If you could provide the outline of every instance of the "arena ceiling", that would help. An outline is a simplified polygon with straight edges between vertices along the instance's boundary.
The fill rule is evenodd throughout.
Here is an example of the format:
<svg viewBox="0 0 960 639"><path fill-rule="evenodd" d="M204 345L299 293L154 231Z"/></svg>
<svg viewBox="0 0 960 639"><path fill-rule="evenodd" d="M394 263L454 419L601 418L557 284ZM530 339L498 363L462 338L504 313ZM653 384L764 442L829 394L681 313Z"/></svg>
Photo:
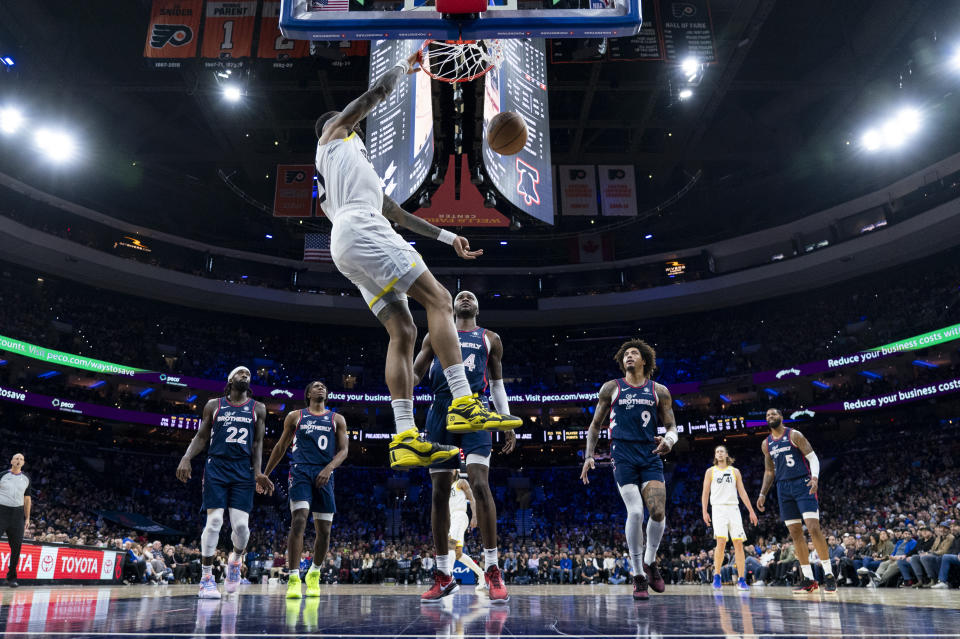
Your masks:
<svg viewBox="0 0 960 639"><path fill-rule="evenodd" d="M772 0L711 0L718 63L708 67L693 99L681 103L675 99L676 66L662 62L549 64L551 134L554 163L621 163L639 166L641 204L654 205L673 194L698 170L704 179L673 216L658 223L664 232L678 237L706 228L721 234L784 221L956 149L938 147L936 140L886 161L865 163L846 142L857 139L865 122L884 104L896 101L904 81L936 46L944 24L960 24L955 4L931 1L863 0L789 2ZM217 169L233 170L244 190L262 201L270 201L273 185L269 178L277 162L312 160L314 144L312 125L317 113L340 106L365 89L368 70L363 58L339 59L336 50L293 73L251 72L243 104L225 108L212 72L192 63L177 70L149 70L141 57L150 0L88 0L84 2L9 2L0 4L0 44L16 52L16 73L0 74L0 91L25 97L48 117L71 123L94 151L101 175L82 179L91 185L127 206L139 199L202 207L219 224L246 206L218 180ZM64 174L56 176L60 188L95 198ZM183 211L166 217L172 227L189 218Z"/></svg>

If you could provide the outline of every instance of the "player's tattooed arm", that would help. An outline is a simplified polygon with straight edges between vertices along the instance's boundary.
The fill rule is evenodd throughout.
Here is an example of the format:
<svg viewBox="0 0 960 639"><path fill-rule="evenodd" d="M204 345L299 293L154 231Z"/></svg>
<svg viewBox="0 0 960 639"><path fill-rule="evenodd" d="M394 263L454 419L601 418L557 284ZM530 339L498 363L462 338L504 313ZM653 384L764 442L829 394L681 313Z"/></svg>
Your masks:
<svg viewBox="0 0 960 639"><path fill-rule="evenodd" d="M210 399L204 407L202 418L197 433L192 439L177 468L176 473L178 479L183 482L187 482L191 477L192 471L191 464L191 460L203 450L206 448L209 443L212 431L212 420L218 401L217 399Z"/></svg>
<svg viewBox="0 0 960 639"><path fill-rule="evenodd" d="M677 427L672 405L672 396L667 387L658 383L654 384L658 402L658 411L661 422L665 428L666 432L665 436L662 437L658 436L654 438L658 446L652 451L660 455L665 455L671 451L677 440Z"/></svg>
<svg viewBox="0 0 960 639"><path fill-rule="evenodd" d="M263 442L265 434L265 424L266 410L265 405L261 402L254 402L255 423L254 424L254 439L252 443L252 462L256 477L262 474L262 462Z"/></svg>
<svg viewBox="0 0 960 639"><path fill-rule="evenodd" d="M388 219L404 228L422 236L443 241L443 233L449 234L449 238L445 243L451 244L462 259L474 259L483 254L482 250L470 250L468 239L443 230L429 222L410 213L405 210L389 196L383 195L382 214Z"/></svg>
<svg viewBox="0 0 960 639"><path fill-rule="evenodd" d="M584 455L584 462L581 472L581 479L585 485L589 483L588 472L595 468L595 462L593 458L599 438L601 426L609 413L617 383L615 380L609 380L600 388L597 405L587 435L586 447Z"/></svg>
<svg viewBox="0 0 960 639"><path fill-rule="evenodd" d="M429 332L424 337L421 345L421 349L414 359L414 385L418 384L423 378L429 370L435 356L430 339Z"/></svg>
<svg viewBox="0 0 960 639"><path fill-rule="evenodd" d="M765 504L766 496L771 488L775 478L775 465L769 451L767 441L762 442L762 451L764 455L765 469L759 496L756 503L757 509L761 512L765 512Z"/></svg>

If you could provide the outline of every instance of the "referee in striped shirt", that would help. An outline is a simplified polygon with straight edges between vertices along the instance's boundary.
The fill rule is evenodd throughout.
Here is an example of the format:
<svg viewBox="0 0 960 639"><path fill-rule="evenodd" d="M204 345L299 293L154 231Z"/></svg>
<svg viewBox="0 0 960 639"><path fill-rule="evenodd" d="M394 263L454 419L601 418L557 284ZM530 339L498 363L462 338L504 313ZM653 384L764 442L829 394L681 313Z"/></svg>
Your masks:
<svg viewBox="0 0 960 639"><path fill-rule="evenodd" d="M17 453L11 458L11 468L0 473L0 531L6 534L10 550L10 559L6 583L10 587L18 587L17 571L25 529L29 521L31 505L31 483L29 477L21 471L25 461L23 454Z"/></svg>

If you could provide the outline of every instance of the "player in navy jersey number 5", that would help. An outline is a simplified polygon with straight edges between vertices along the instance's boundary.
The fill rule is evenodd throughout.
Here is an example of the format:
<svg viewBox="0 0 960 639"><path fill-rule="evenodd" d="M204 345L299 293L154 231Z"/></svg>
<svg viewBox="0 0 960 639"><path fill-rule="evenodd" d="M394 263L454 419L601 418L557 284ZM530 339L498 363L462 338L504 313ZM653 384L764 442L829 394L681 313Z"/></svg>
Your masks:
<svg viewBox="0 0 960 639"><path fill-rule="evenodd" d="M765 470L762 486L757 501L757 509L762 513L765 509L766 496L775 480L781 517L787 527L793 541L803 578L793 593L800 594L812 593L818 590L819 584L814 578L803 529L804 523L810 534L811 540L819 556L825 575L824 587L828 594L836 594L836 579L832 572L828 545L820 526L818 496L819 461L808 440L797 430L785 427L781 410L772 407L765 413L770 433L761 445L765 460Z"/></svg>
<svg viewBox="0 0 960 639"><path fill-rule="evenodd" d="M625 377L607 382L600 389L598 402L588 434L581 478L584 484L589 484L588 472L595 468L594 453L607 414L614 476L627 509L626 536L634 579L634 599L648 600L648 585L656 592L664 592L665 585L656 562L657 551L665 528L665 488L662 456L670 452L677 440L677 434L671 394L664 385L654 382L650 377L656 369L656 351L642 340L634 339L622 344L614 358ZM645 548L643 524L644 503L649 511ZM661 425L665 430L664 437L657 434Z"/></svg>
<svg viewBox="0 0 960 639"><path fill-rule="evenodd" d="M274 470L292 443L288 484L291 525L287 547L288 582L287 599L301 598L301 584L298 572L304 534L309 514L313 512L316 536L313 552L313 560L306 576L306 597L321 596L319 583L322 565L328 551L335 508L333 471L346 460L348 452L348 440L345 417L326 408L328 389L322 381L313 381L306 387L304 396L308 407L286 414L282 435L271 452L265 471L267 476ZM273 490L273 484L266 476L258 482L258 490L270 494Z"/></svg>
<svg viewBox="0 0 960 639"><path fill-rule="evenodd" d="M225 508L229 511L232 534L233 549L229 556L224 587L228 593L234 592L239 584L243 554L249 538L249 514L253 506L255 483L261 475L262 450L265 427L265 406L249 397L251 374L247 367L239 366L228 375L225 397L209 400L204 408L201 422L197 433L190 443L177 469L177 478L186 483L192 476L191 460L210 444L203 475L203 507L207 513L206 525L201 536L201 577L199 598L220 598L212 573Z"/></svg>

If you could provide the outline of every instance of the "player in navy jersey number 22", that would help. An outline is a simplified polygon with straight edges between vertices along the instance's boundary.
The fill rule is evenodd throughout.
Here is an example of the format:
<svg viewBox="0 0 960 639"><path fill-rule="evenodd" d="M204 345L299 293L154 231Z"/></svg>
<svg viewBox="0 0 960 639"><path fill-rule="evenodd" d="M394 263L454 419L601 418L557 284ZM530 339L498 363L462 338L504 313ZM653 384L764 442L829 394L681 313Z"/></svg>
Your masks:
<svg viewBox="0 0 960 639"><path fill-rule="evenodd" d="M816 592L820 586L814 578L803 528L806 525L825 574L824 587L827 594L836 594L836 579L832 572L828 545L820 526L818 496L819 461L808 440L797 430L785 427L781 410L771 407L765 415L771 432L761 445L765 460L765 470L762 486L757 501L757 509L762 513L765 509L766 496L775 480L781 517L787 527L793 541L803 577L793 594L804 594Z"/></svg>
<svg viewBox="0 0 960 639"><path fill-rule="evenodd" d="M595 467L594 454L601 430L608 415L614 476L628 513L625 530L634 580L634 600L649 599L648 586L656 592L664 592L665 585L656 562L657 551L665 528L665 487L662 456L670 452L678 438L669 389L650 378L656 368L654 349L642 340L634 339L622 344L614 358L625 377L607 382L600 389L598 403L588 433L581 479L585 485L589 483L588 472ZM649 511L645 548L643 524L644 503ZM666 430L663 436L657 434L661 426Z"/></svg>
<svg viewBox="0 0 960 639"><path fill-rule="evenodd" d="M284 429L268 460L264 476L258 483L258 491L272 494L273 484L267 477L277 466L289 447L293 444L288 481L291 522L287 551L288 577L287 599L299 599L301 595L299 568L304 533L309 513L313 512L314 524L316 535L312 562L306 577L308 597L320 596L320 579L322 563L328 551L335 506L333 471L346 460L348 452L348 440L345 417L326 408L328 389L322 381L313 381L305 389L307 407L287 414L284 420Z"/></svg>
<svg viewBox="0 0 960 639"><path fill-rule="evenodd" d="M201 577L199 597L218 599L220 595L212 574L213 562L216 552L225 509L229 511L232 534L233 549L229 556L224 587L228 593L234 592L239 584L243 554L249 538L249 514L253 506L255 483L261 476L262 447L265 428L266 407L249 396L251 373L246 367L238 366L228 375L225 397L209 400L205 406L199 428L178 466L176 473L179 481L188 482L192 475L191 460L210 444L203 475L203 506L207 514L206 525L201 536Z"/></svg>

